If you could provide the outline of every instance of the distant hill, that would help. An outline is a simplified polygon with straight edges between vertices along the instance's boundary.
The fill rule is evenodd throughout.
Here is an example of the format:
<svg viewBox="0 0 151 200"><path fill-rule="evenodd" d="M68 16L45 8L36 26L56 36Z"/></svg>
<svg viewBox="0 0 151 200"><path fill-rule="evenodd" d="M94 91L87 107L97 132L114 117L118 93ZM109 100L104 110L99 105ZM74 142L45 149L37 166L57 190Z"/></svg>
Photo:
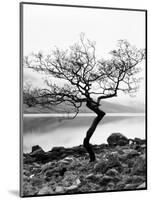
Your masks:
<svg viewBox="0 0 151 200"><path fill-rule="evenodd" d="M107 113L143 113L144 111L144 105L142 104L138 104L138 102L135 106L135 104L125 105L114 103L109 102L105 101L102 101L100 109L101 109ZM24 104L23 109L25 114L43 113L66 113L68 111L69 113L73 112L71 108L71 107L68 106L68 108L65 104L61 104L56 106L52 106L48 109L49 108L44 108L39 106L33 107L28 107L28 106ZM85 104L84 103L80 109L80 113L92 113L92 111L91 110L87 108Z"/></svg>

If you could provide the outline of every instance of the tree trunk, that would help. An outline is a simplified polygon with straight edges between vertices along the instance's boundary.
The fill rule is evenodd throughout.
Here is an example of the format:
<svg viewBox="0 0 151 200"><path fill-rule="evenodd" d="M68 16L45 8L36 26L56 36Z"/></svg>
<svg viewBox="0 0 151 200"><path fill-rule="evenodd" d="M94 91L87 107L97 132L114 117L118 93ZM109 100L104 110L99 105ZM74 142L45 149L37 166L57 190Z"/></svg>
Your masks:
<svg viewBox="0 0 151 200"><path fill-rule="evenodd" d="M95 154L92 148L92 145L89 143L90 139L92 136L99 122L101 121L105 114L105 112L104 112L98 108L94 107L90 105L87 105L87 107L94 111L97 115L97 116L93 121L90 127L87 132L85 139L84 137L83 145L87 151L89 155L90 159L90 162L92 162L96 160Z"/></svg>

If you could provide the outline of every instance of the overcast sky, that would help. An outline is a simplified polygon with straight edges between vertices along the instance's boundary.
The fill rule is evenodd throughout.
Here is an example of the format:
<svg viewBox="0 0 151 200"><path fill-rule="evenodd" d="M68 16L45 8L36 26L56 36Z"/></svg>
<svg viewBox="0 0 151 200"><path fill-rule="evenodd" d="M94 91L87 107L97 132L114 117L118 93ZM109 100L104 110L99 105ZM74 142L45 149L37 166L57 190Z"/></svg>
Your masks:
<svg viewBox="0 0 151 200"><path fill-rule="evenodd" d="M35 5L24 5L24 36L23 40L24 44L24 55L28 55L33 52L41 51L45 54L49 53L56 46L62 49L66 49L67 48L79 40L79 36L81 32L85 33L87 38L93 41L96 41L96 53L98 58L106 57L109 52L116 47L117 41L120 39L125 39L129 41L132 45L136 45L137 48L145 48L145 13L143 12L114 10L96 9L79 8L67 7L45 6ZM112 100L119 102L122 100L123 103L138 102L144 103L145 89L143 80L141 84L140 90L135 98L131 98L122 95L116 100ZM42 84L41 75L30 71L25 69L24 74L24 81L31 81L36 84ZM140 75L144 77L145 70L144 69L145 67L143 62L141 65L143 69Z"/></svg>

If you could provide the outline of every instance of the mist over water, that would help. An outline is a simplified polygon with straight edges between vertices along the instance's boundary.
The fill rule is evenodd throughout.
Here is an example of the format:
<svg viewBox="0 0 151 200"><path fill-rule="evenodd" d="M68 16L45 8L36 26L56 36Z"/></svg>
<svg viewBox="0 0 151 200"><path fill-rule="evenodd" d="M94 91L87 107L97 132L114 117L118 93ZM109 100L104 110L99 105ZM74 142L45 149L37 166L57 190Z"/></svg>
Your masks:
<svg viewBox="0 0 151 200"><path fill-rule="evenodd" d="M68 119L64 117L58 117L52 116L50 117L46 116L42 117L24 117L23 145L23 152L30 152L33 145L40 145L45 151L49 151L52 147L57 146L71 147L79 145L83 143L83 139L95 116L88 116L86 117L82 116L78 116L74 119ZM123 134L129 138L133 138L138 137L144 139L145 137L145 117L142 115L135 116L131 115L125 116L120 115L112 116L107 115L103 119L99 124L94 133L91 139L91 144L99 144L106 143L107 138L110 134L115 132L119 132Z"/></svg>

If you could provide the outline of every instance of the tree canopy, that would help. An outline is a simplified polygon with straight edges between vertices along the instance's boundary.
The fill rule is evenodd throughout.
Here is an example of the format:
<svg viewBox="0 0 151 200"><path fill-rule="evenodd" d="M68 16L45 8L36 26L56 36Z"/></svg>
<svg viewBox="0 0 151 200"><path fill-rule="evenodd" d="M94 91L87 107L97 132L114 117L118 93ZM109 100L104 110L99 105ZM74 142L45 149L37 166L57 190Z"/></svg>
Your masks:
<svg viewBox="0 0 151 200"><path fill-rule="evenodd" d="M77 116L80 108L85 101L87 107L97 113L97 110L94 108L99 108L101 100L110 98L118 96L118 91L122 91L126 93L132 94L136 92L138 89L140 79L136 75L140 70L139 64L145 57L145 49L138 49L125 40L119 40L118 42L117 49L110 51L111 57L110 59L100 59L96 58L96 43L89 40L85 38L84 34L81 34L79 42L73 45L66 50L62 50L55 48L49 55L45 56L40 53L34 54L31 56L26 56L24 59L24 66L33 70L39 72L49 75L45 82L47 86L46 88L42 89L39 88L35 89L28 87L24 87L24 103L30 106L39 105L45 106L49 107L49 105L57 105L66 102L66 104L72 106ZM59 85L57 80L64 80L64 83Z"/></svg>

